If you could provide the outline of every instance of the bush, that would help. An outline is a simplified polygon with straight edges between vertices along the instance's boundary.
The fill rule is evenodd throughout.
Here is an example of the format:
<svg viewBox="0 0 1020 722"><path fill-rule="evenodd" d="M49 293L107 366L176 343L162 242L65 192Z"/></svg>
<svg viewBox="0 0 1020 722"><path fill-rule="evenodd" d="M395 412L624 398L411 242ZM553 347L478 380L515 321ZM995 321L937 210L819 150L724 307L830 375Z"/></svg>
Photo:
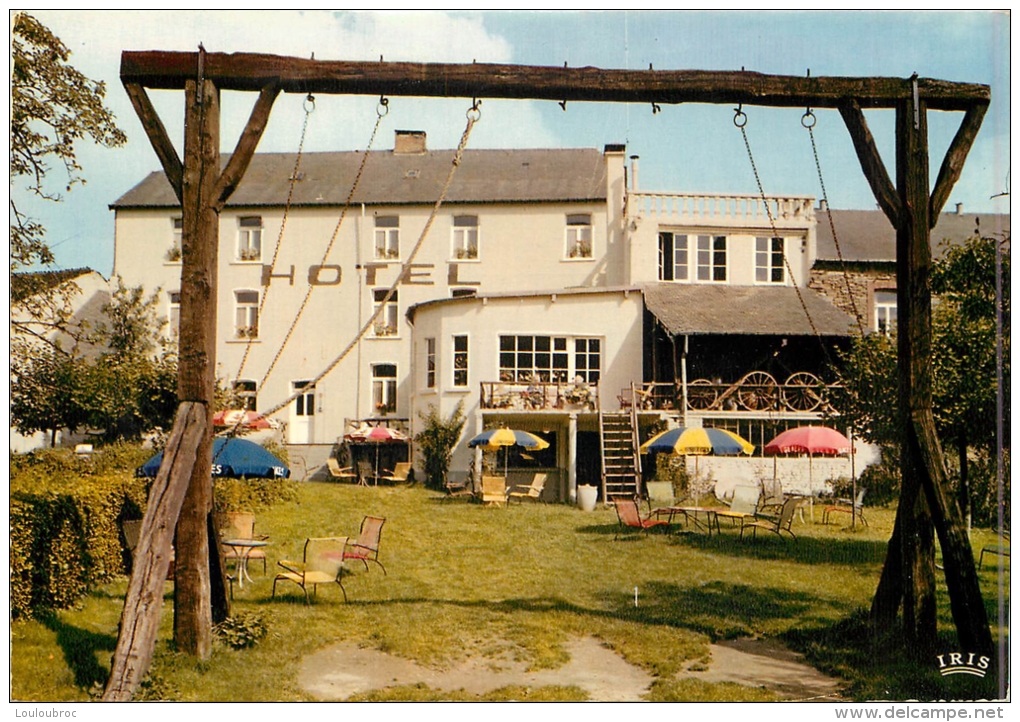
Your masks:
<svg viewBox="0 0 1020 722"><path fill-rule="evenodd" d="M108 458L99 453L90 458L76 457L69 452L52 451L12 458L10 513L10 593L12 618L29 617L37 609L70 607L91 589L126 570L119 523L124 519L140 516L145 506L147 491L143 480L134 478L133 468L137 455L115 448ZM131 467L130 474L123 467Z"/></svg>
<svg viewBox="0 0 1020 722"><path fill-rule="evenodd" d="M427 414L418 413L424 424L423 430L416 435L414 439L418 450L422 454L427 487L436 490L443 490L453 450L460 438L465 422L463 411L463 403L459 403L449 417L444 419L435 407L431 405Z"/></svg>
<svg viewBox="0 0 1020 722"><path fill-rule="evenodd" d="M267 626L259 615L252 613L240 613L235 616L226 619L214 627L214 631L223 643L235 649L242 649L254 646L267 634Z"/></svg>

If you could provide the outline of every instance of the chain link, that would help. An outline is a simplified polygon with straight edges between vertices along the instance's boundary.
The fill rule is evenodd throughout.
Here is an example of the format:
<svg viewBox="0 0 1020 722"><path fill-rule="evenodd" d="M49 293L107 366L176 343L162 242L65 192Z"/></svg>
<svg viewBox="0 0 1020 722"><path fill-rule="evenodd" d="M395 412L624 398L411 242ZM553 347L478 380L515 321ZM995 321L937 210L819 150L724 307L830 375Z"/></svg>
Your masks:
<svg viewBox="0 0 1020 722"><path fill-rule="evenodd" d="M843 255L841 249L828 199L815 138L813 133L814 123L805 126L809 134L815 163L818 175L822 197L825 202L826 214L846 287L849 300L861 337L865 334L861 315L858 309ZM810 114L810 110L805 116Z"/></svg>
<svg viewBox="0 0 1020 722"><path fill-rule="evenodd" d="M306 388L292 394L262 414L267 417L271 416L286 407L302 393L307 393L307 389L315 386L338 366L374 324L406 276L424 242L447 195L457 169L460 165L463 153L474 125L480 117L479 105L481 101L474 101L467 117L467 123L453 158L450 170L441 192L419 237L402 267L401 272L371 316L361 328L355 337L327 367L308 383ZM471 111L476 111L473 115Z"/></svg>
<svg viewBox="0 0 1020 722"><path fill-rule="evenodd" d="M285 204L280 228L269 267L269 274L272 275L275 270L286 228L295 188L299 178L299 170L303 155L303 148L305 143L310 116L314 110L314 97L309 95L304 102L303 107L305 113L297 152L289 183L288 194ZM235 379L239 379L244 371L253 343L255 339L249 335ZM261 319L270 287L266 286L260 295L260 300L257 313L257 319Z"/></svg>
<svg viewBox="0 0 1020 722"><path fill-rule="evenodd" d="M765 208L774 237L779 237L772 211L764 191L745 129L746 123L746 115L744 123L737 126L741 133L747 151L751 166L761 199ZM798 299L814 335L821 340L821 336L814 323L798 284L795 279L786 253L784 248L783 258L785 266L790 277ZM824 343L821 346L824 354L831 364L832 361ZM745 115L738 108L737 115Z"/></svg>

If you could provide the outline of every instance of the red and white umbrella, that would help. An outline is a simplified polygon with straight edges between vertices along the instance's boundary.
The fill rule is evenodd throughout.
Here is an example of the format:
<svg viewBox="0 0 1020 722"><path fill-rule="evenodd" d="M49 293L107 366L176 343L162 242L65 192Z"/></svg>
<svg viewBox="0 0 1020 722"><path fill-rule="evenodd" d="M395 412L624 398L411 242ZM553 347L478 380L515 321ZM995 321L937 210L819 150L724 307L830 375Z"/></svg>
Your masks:
<svg viewBox="0 0 1020 722"><path fill-rule="evenodd" d="M353 431L347 433L344 437L347 442L359 444L372 444L376 446L375 461L375 473L378 477L379 446L388 443L407 443L410 439L407 434L395 429L385 426L370 426L366 424L359 427Z"/></svg>
<svg viewBox="0 0 1020 722"><path fill-rule="evenodd" d="M274 428L274 422L262 415L254 411L239 409L234 409L230 410L222 410L214 414L213 419L214 426L219 426L235 428L239 426L244 428L257 430L262 429Z"/></svg>

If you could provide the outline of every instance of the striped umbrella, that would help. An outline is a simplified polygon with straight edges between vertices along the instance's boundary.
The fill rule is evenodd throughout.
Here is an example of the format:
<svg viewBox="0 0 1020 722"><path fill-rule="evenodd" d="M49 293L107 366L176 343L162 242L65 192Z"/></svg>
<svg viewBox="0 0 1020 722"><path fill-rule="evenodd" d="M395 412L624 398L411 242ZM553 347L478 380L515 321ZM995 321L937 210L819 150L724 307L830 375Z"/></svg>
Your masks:
<svg viewBox="0 0 1020 722"><path fill-rule="evenodd" d="M487 430L477 435L468 441L468 447L494 451L500 448L517 445L530 450L541 450L549 447L549 443L537 436L526 431L504 428ZM505 462L505 476L508 471L508 462L509 450L507 450Z"/></svg>
<svg viewBox="0 0 1020 722"><path fill-rule="evenodd" d="M695 478L698 474L698 458L702 455L711 455L735 456L742 453L749 455L753 453L755 447L737 434L726 430L710 427L682 427L665 431L651 438L640 447L641 453L663 453L681 456L688 455L695 455ZM700 503L696 497L695 504Z"/></svg>
<svg viewBox="0 0 1020 722"><path fill-rule="evenodd" d="M640 447L641 453L667 453L675 455L720 455L733 456L741 454L752 454L755 447L737 434L723 429L713 428L688 427L668 430L651 438Z"/></svg>

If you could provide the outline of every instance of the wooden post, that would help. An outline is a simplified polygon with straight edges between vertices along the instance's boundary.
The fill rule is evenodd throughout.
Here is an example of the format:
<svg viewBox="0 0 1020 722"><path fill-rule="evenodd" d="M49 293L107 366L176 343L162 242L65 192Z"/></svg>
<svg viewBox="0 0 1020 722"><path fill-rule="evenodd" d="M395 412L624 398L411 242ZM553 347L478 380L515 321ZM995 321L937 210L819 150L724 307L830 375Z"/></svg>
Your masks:
<svg viewBox="0 0 1020 722"><path fill-rule="evenodd" d="M208 414L204 404L184 402L178 409L174 425L165 448L163 461L152 488L142 526L120 624L120 630L111 668L111 675L103 696L104 701L129 701L148 670L160 621L164 586L169 566L174 531L191 474L196 462L196 451L207 430Z"/></svg>
<svg viewBox="0 0 1020 722"><path fill-rule="evenodd" d="M901 443L901 504L904 508L901 520L901 560L904 583L904 627L913 652L920 657L932 654L937 631L934 568L934 533L928 506L922 494L922 477L926 472L912 422L912 411L931 407L930 352L930 250L926 106L912 101L902 102L896 111L896 171L901 213L897 236L897 286L899 394Z"/></svg>
<svg viewBox="0 0 1020 722"><path fill-rule="evenodd" d="M178 522L175 600L187 599L188 603L175 603L174 638L178 651L205 659L211 655L212 633L211 588L209 558L208 518L212 510L212 419L215 384L218 234L215 188L219 173L219 91L210 80L188 81L185 89L186 105L183 193L183 240L181 292L180 359L178 386L179 398L203 403L208 416L208 432L199 444L195 465Z"/></svg>

